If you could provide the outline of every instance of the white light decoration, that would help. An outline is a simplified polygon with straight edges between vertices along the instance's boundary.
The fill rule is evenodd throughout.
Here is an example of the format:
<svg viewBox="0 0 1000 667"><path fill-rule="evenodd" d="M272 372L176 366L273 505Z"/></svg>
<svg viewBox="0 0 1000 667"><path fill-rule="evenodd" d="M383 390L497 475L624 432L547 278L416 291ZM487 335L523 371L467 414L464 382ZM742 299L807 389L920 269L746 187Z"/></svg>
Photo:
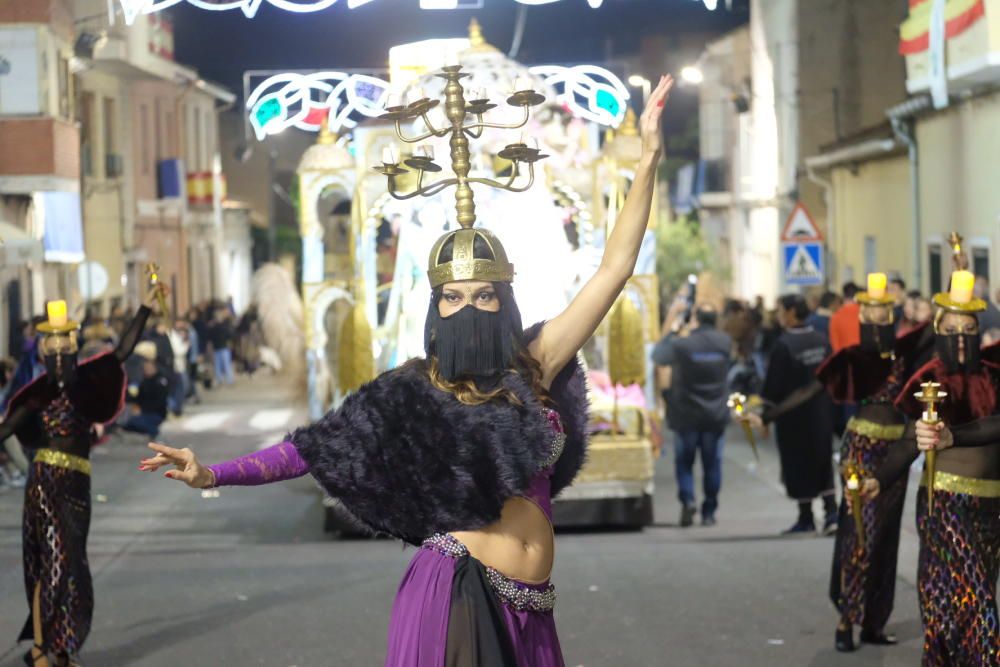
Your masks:
<svg viewBox="0 0 1000 667"><path fill-rule="evenodd" d="M246 101L250 123L258 140L281 132L290 127L318 132L323 118L327 118L330 132L354 128L357 122L352 116L377 117L383 113L389 97L390 82L368 75L329 71L322 71L309 74L287 73L271 76L257 86Z"/></svg>
<svg viewBox="0 0 1000 667"><path fill-rule="evenodd" d="M254 18L262 5L266 3L278 9L291 12L306 13L322 11L336 4L339 0L233 0L213 2L206 0L120 0L125 22L130 26L139 15L155 13L184 2L199 8L211 11L225 11L240 9L247 18ZM470 7L455 0L420 0L420 8L425 9L466 9ZM520 4L532 6L551 4L561 0L513 0ZM347 5L350 10L368 4L375 0L347 0ZM593 10L602 7L604 0L585 0ZM708 9L714 11L718 4L718 0L701 0Z"/></svg>
<svg viewBox="0 0 1000 667"><path fill-rule="evenodd" d="M606 126L617 127L624 118L630 96L627 88L619 78L605 68L589 65L567 66L538 66L530 68L531 73L544 79L545 83L560 91L558 100L567 106L574 115Z"/></svg>
<svg viewBox="0 0 1000 667"><path fill-rule="evenodd" d="M258 140L282 132L290 127L308 131L318 131L323 117L327 117L330 131L355 128L357 116L377 117L383 113L385 107L399 103L401 91L390 89L390 83L374 76L331 71L322 71L308 74L284 73L271 76L256 86L245 103L250 123ZM611 71L591 65L568 66L533 66L529 71L557 91L557 100L568 108L573 115L606 126L617 127L624 118L630 96L624 84Z"/></svg>

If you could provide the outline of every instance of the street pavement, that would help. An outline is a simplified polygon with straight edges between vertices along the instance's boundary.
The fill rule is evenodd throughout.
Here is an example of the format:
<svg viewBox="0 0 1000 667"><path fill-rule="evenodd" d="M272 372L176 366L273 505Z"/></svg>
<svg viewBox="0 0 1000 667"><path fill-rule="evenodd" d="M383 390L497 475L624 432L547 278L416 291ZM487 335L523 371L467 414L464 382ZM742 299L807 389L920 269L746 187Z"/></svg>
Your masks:
<svg viewBox="0 0 1000 667"><path fill-rule="evenodd" d="M387 624L395 588L413 551L389 540L336 540L324 534L319 492L309 478L262 487L200 492L136 469L146 450L141 439L117 437L93 451L93 515L89 549L97 601L93 628L82 656L87 667L204 667L220 665L287 667L382 665ZM833 538L782 538L777 535L795 519L796 508L782 493L773 442L761 443L762 462L757 465L739 429L733 429L726 445L723 489L717 527L679 529L671 459L657 461L656 524L641 532L560 532L553 578L558 590L557 619L567 667L696 666L911 666L919 663L921 630L915 589L916 545L912 507L915 484L911 483L900 556L896 608L889 627L902 641L891 649L865 646L853 656L841 656L832 649L836 615L826 596ZM205 463L221 460L276 442L305 418L293 391L272 378L256 378L208 393L205 402L167 424L162 440L176 446L192 446ZM20 562L20 492L10 491L0 495L0 667L16 667L26 646L12 647L26 613Z"/></svg>

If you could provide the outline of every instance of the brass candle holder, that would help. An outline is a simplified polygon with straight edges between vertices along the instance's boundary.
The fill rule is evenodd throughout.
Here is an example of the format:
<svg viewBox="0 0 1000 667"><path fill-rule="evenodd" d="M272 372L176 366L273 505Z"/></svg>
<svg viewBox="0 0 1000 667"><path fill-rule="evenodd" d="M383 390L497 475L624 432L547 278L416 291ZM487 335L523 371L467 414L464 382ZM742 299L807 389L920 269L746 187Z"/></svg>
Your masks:
<svg viewBox="0 0 1000 667"><path fill-rule="evenodd" d="M146 273L150 287L155 287L160 284L159 273L159 266L155 263L150 263L146 265ZM162 289L157 289L157 299L161 313L161 317L165 318L169 318L169 312L164 293Z"/></svg>
<svg viewBox="0 0 1000 667"><path fill-rule="evenodd" d="M939 390L941 386L938 382L923 382L919 393L914 394L915 398L925 405L925 409L922 415L922 421L930 425L935 425L941 421L937 411L937 406L948 394ZM936 462L937 450L931 449L926 452L927 492L928 513L933 510L934 485L936 473Z"/></svg>
<svg viewBox="0 0 1000 667"><path fill-rule="evenodd" d="M730 395L727 402L727 406L733 411L740 420L744 433L748 440L752 448L756 461L760 461L758 449L755 440L752 427L746 420L742 418L746 412L746 407L747 397L739 392L735 392Z"/></svg>
<svg viewBox="0 0 1000 667"><path fill-rule="evenodd" d="M846 481L845 490L849 495L851 500L851 508L855 526L857 549L864 552L865 546L865 534L863 518L863 504L861 496L861 479L858 469L852 464L847 464L844 469L844 477Z"/></svg>
<svg viewBox="0 0 1000 667"><path fill-rule="evenodd" d="M457 222L464 228L472 227L476 219L474 196L470 185L476 183L511 192L524 192L532 186L534 181L534 163L547 157L536 148L522 142L510 144L499 153L499 157L512 162L511 174L505 182L487 178L469 177L471 166L470 139L479 139L486 128L515 130L525 126L530 116L529 108L545 102L545 97L532 89L516 91L507 98L507 104L523 109L523 117L519 122L511 124L487 122L483 115L497 106L482 95L468 100L460 79L467 77L459 64L443 67L437 76L445 79L444 113L449 126L437 128L428 116L428 112L441 105L441 101L424 97L405 105L388 106L381 118L395 122L396 136L405 143L413 144L435 137L440 138L449 137L451 166L454 176L424 185L424 174L442 172L442 167L433 161L433 157L416 155L404 161L404 165L418 172L416 188L411 192L398 192L395 178L408 172L391 153L374 169L387 177L389 194L400 201L420 196L433 196L450 187L456 187ZM406 136L402 124L420 118L427 128L426 132L417 136ZM526 165L527 183L515 185Z"/></svg>

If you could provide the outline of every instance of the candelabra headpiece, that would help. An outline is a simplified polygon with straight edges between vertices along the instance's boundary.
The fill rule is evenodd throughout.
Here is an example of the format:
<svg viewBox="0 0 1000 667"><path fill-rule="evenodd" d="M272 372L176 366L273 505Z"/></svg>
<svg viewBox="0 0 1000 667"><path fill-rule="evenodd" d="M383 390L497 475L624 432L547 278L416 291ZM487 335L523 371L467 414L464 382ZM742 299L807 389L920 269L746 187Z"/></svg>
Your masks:
<svg viewBox="0 0 1000 667"><path fill-rule="evenodd" d="M408 104L394 96L390 98L382 118L394 123L397 137L405 143L414 144L430 138L449 139L449 155L453 177L438 178L434 183L425 184L424 175L442 172L442 166L434 162L432 150L426 149L401 162L392 146L383 149L382 164L375 170L387 177L390 196L402 200L420 196L433 196L454 186L457 218L460 229L445 234L434 245L429 259L428 275L432 288L454 281L475 280L494 282L513 282L514 269L498 239L490 231L473 228L476 218L473 184L511 192L525 192L534 183L534 163L546 157L535 142L522 135L520 141L509 144L498 153L498 157L510 162L510 174L505 181L471 175L472 159L470 140L481 138L485 129L515 130L524 127L529 120L530 108L544 102L544 96L533 89L530 78L519 77L506 100L509 105L521 109L521 119L513 123L487 122L483 116L495 107L485 89L466 90L460 81L468 76L456 60L445 65L435 76L445 80L443 100L428 98L420 88L416 89ZM416 188L413 192L399 192L395 179L411 169L418 172ZM403 131L402 123L419 120L427 129L422 135L410 136ZM427 114L439 106L444 109L445 125L437 125ZM475 37L478 26L474 25L474 43L482 41L481 33Z"/></svg>

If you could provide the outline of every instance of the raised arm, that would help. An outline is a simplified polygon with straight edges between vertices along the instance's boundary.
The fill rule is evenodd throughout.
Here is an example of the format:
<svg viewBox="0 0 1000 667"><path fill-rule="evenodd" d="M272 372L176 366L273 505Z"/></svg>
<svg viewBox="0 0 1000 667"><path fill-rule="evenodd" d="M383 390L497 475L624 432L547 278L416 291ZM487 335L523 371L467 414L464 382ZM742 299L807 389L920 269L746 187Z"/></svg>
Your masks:
<svg viewBox="0 0 1000 667"><path fill-rule="evenodd" d="M166 465L174 465L178 469L167 471L163 476L183 482L194 488L209 488L223 486L253 486L283 481L303 476L309 472L308 466L292 443L285 441L262 450L214 465L203 466L190 449L177 449L150 442L149 447L158 454L140 462L139 470L153 472Z"/></svg>
<svg viewBox="0 0 1000 667"><path fill-rule="evenodd" d="M642 139L642 152L632 185L616 224L609 238L598 270L561 314L546 323L539 335L530 346L531 355L541 364L547 385L578 352L595 331L608 312L634 271L641 243L648 224L656 175L656 169L662 154L662 120L663 108L673 83L673 78L668 75L661 79L655 90L651 94L640 120Z"/></svg>
<svg viewBox="0 0 1000 667"><path fill-rule="evenodd" d="M123 363L133 352L145 328L152 311L153 306L161 292L166 296L166 287L158 283L148 290L143 302L123 334L114 352L117 359Z"/></svg>

